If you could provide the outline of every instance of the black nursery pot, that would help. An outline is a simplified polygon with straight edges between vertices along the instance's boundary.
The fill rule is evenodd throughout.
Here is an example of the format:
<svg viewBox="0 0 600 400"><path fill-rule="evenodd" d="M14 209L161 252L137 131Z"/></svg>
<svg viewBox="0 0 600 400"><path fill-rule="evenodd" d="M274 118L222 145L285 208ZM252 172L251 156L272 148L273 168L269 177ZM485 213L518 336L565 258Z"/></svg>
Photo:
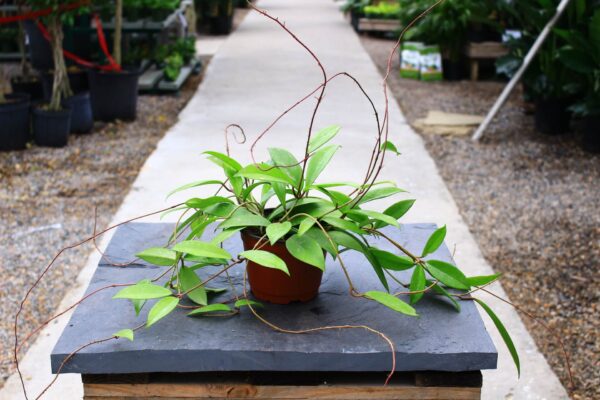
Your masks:
<svg viewBox="0 0 600 400"><path fill-rule="evenodd" d="M89 91L88 75L86 70L82 70L74 72L68 72L69 83L74 94L76 94ZM45 101L49 101L52 95L53 83L54 77L53 72L48 71L44 71L40 73L43 89L43 97Z"/></svg>
<svg viewBox="0 0 600 400"><path fill-rule="evenodd" d="M55 111L46 110L39 108L33 108L33 132L35 143L40 146L55 147L65 147L68 141L68 137L71 127L71 109L66 109Z"/></svg>
<svg viewBox="0 0 600 400"><path fill-rule="evenodd" d="M139 70L131 71L109 72L90 70L88 73L89 80L92 111L95 120L106 121L122 120L127 121L135 120L137 110Z"/></svg>
<svg viewBox="0 0 600 400"><path fill-rule="evenodd" d="M93 117L89 92L82 92L63 100L63 107L71 109L71 132L76 133L89 133L93 127Z"/></svg>
<svg viewBox="0 0 600 400"><path fill-rule="evenodd" d="M443 59L442 62L443 76L445 80L452 81L460 81L463 77L463 71L462 64L460 59L455 61L448 59Z"/></svg>
<svg viewBox="0 0 600 400"><path fill-rule="evenodd" d="M585 117L584 124L584 129L582 143L584 150L593 153L600 153L600 115L591 115Z"/></svg>
<svg viewBox="0 0 600 400"><path fill-rule="evenodd" d="M535 127L538 132L548 135L558 135L568 132L571 118L571 114L567 109L569 105L569 102L563 99L538 99L535 103L535 112L534 116L535 120Z"/></svg>
<svg viewBox="0 0 600 400"><path fill-rule="evenodd" d="M49 43L43 35L36 24L33 20L24 20L24 25L29 41L29 52L31 64L36 70L50 70L54 68L52 51Z"/></svg>
<svg viewBox="0 0 600 400"><path fill-rule="evenodd" d="M8 102L0 104L0 151L19 150L24 149L29 138L30 130L30 121L29 117L30 105L30 100L28 95L23 93L5 95Z"/></svg>
<svg viewBox="0 0 600 400"><path fill-rule="evenodd" d="M30 80L24 80L19 77L11 78L11 87L13 93L25 93L29 95L31 101L43 100L44 96L42 82L37 78Z"/></svg>

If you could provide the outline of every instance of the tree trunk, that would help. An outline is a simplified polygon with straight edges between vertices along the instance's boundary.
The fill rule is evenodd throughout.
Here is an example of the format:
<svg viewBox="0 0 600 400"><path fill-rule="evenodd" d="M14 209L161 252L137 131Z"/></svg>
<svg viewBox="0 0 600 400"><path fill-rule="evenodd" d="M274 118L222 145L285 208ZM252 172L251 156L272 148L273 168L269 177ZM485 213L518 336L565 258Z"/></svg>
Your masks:
<svg viewBox="0 0 600 400"><path fill-rule="evenodd" d="M30 76L31 72L31 67L27 59L25 45L25 32L24 25L23 21L18 21L18 36L19 48L21 59L21 73L24 80L28 80ZM18 2L18 14L24 14L23 6L23 2L22 0Z"/></svg>
<svg viewBox="0 0 600 400"><path fill-rule="evenodd" d="M122 20L123 4L123 0L116 0L115 9L115 23L113 41L113 57L116 63L120 66L122 61L121 51L122 29Z"/></svg>
<svg viewBox="0 0 600 400"><path fill-rule="evenodd" d="M73 95L68 78L67 70L63 53L62 45L63 39L63 33L61 19L59 14L52 14L49 18L49 24L48 29L51 36L51 46L53 55L54 67L54 75L52 96L48 109L57 111L61 109L61 100L65 98Z"/></svg>

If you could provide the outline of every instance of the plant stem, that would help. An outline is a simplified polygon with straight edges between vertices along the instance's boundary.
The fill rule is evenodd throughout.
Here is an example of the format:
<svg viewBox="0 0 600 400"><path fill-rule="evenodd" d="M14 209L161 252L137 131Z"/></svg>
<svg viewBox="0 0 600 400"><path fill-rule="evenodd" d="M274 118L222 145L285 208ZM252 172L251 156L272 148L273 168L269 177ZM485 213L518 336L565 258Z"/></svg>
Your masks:
<svg viewBox="0 0 600 400"><path fill-rule="evenodd" d="M115 5L115 21L113 41L113 57L116 63L120 66L122 61L121 49L122 27L122 20L123 0L116 0Z"/></svg>
<svg viewBox="0 0 600 400"><path fill-rule="evenodd" d="M49 16L49 24L48 29L51 36L51 43L54 65L54 76L52 94L51 100L49 106L49 110L57 111L61 109L61 101L62 99L73 95L68 78L66 66L62 48L63 37L62 22L59 14L55 13Z"/></svg>

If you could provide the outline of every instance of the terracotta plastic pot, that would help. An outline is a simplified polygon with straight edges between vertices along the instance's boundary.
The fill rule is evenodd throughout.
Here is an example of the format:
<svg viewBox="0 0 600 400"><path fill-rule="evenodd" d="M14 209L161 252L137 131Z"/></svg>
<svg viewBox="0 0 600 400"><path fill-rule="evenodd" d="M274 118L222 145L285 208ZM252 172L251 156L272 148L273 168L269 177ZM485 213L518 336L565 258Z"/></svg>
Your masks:
<svg viewBox="0 0 600 400"><path fill-rule="evenodd" d="M290 277L280 270L261 266L250 261L247 262L248 279L252 293L258 299L278 304L286 304L296 301L305 302L314 298L318 293L323 273L320 269L300 261L293 257L286 248L284 241L278 241L273 245L267 244L261 247L262 250L271 252L284 260L290 273ZM260 238L251 231L246 230L241 233L243 243L246 250L252 249Z"/></svg>

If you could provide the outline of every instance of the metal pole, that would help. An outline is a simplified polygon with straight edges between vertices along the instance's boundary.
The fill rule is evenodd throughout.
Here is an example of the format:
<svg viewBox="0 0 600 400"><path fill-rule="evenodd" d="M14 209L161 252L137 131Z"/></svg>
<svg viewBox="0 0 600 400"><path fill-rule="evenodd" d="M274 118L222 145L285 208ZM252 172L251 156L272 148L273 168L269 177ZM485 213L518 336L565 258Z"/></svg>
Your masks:
<svg viewBox="0 0 600 400"><path fill-rule="evenodd" d="M557 8L556 14L550 19L532 46L524 59L522 64L518 70L509 82L486 116L484 120L472 136L472 141L477 141L482 137L484 132L506 100L528 67L554 26L565 10L570 0L561 0Z"/></svg>

